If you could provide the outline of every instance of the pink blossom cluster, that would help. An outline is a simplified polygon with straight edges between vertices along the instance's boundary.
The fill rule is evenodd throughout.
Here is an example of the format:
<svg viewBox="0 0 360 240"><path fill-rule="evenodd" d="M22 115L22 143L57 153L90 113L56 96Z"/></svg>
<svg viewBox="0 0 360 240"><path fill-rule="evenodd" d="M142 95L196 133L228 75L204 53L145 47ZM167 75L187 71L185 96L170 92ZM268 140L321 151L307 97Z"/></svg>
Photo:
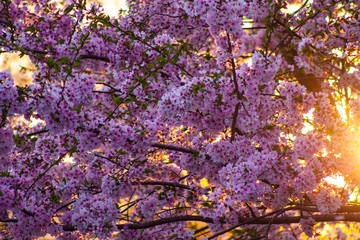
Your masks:
<svg viewBox="0 0 360 240"><path fill-rule="evenodd" d="M95 231L96 235L100 238L105 238L111 236L111 233L117 230L115 223L117 214L117 208L112 200L101 195L97 195L90 197L81 195L71 214L66 214L62 217L67 218L71 218L71 223L81 232L85 233Z"/></svg>
<svg viewBox="0 0 360 240"><path fill-rule="evenodd" d="M2 128L0 134L0 155L3 155L9 152L12 148L14 144L13 137L13 130L10 128Z"/></svg>

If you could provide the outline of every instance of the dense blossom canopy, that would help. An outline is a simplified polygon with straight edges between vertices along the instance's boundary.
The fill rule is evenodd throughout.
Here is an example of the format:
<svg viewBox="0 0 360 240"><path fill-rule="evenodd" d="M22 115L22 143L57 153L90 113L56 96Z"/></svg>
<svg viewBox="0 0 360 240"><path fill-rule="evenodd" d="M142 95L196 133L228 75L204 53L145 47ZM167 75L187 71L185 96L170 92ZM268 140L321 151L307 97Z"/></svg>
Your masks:
<svg viewBox="0 0 360 240"><path fill-rule="evenodd" d="M236 239L291 238L304 234L312 236L315 223L343 220L360 221L356 195L360 177L360 101L357 94L360 89L359 70L360 25L359 21L360 1L336 0L293 1L277 0L137 0L128 2L129 10L114 18L107 17L97 4L86 5L85 0L0 0L0 51L28 56L34 65L32 81L26 86L18 85L8 70L0 70L0 239L33 239L49 234L60 239L78 239L90 237L122 239L191 239L232 237ZM333 185L327 177L344 178L346 185Z"/></svg>

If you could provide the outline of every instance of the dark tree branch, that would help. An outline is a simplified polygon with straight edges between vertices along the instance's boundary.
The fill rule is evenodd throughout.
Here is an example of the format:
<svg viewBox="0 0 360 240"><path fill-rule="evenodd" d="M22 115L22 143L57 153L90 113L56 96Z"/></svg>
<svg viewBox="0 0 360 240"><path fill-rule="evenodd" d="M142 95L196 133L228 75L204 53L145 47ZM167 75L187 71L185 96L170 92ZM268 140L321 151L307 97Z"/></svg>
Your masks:
<svg viewBox="0 0 360 240"><path fill-rule="evenodd" d="M288 224L299 223L303 217L299 216L291 217L286 216L277 218L269 217L268 214L261 217L253 218L244 218L240 220L238 224L234 225L234 226L220 232L216 233L208 239L212 239L232 230L244 225L250 225L254 224L258 225L279 224ZM117 227L120 230L124 228L133 229L145 229L171 223L187 221L197 221L207 223L214 223L214 220L211 218L199 216L186 215L184 216L178 216L167 218L160 219L149 222L142 223L122 224L118 224ZM312 215L312 217L317 223L322 222L336 222L340 221L355 222L360 222L360 213L356 213L342 214L332 213L334 214L326 214ZM74 231L77 229L73 226L69 225L64 225L62 230L69 231ZM281 210L270 214L275 214L280 212L284 212L284 210Z"/></svg>
<svg viewBox="0 0 360 240"><path fill-rule="evenodd" d="M142 185L156 185L165 186L176 187L190 190L194 191L193 189L186 185L181 184L172 182L155 181L145 181L143 182L132 182L133 185L139 184Z"/></svg>
<svg viewBox="0 0 360 240"><path fill-rule="evenodd" d="M269 232L271 228L271 226L278 217L286 211L284 210L285 211L280 211L273 216L267 227L264 236L265 234L265 239L268 240L269 238L268 239Z"/></svg>
<svg viewBox="0 0 360 240"><path fill-rule="evenodd" d="M235 140L236 124L238 114L240 103L237 103L235 109L233 116L232 122L231 133L231 142Z"/></svg>
<svg viewBox="0 0 360 240"><path fill-rule="evenodd" d="M194 155L197 156L199 155L199 151L194 150L192 149L176 146L169 145L157 143L155 143L151 145L153 147L163 149L176 151L185 153L189 153ZM207 159L211 159L210 155L206 154L205 157Z"/></svg>
<svg viewBox="0 0 360 240"><path fill-rule="evenodd" d="M67 207L75 202L75 200L72 201L67 203L57 209L56 208L56 212L58 212Z"/></svg>
<svg viewBox="0 0 360 240"><path fill-rule="evenodd" d="M257 27L244 27L241 29L246 30L252 30L260 29L264 29L268 28L264 26L264 27L259 26Z"/></svg>
<svg viewBox="0 0 360 240"><path fill-rule="evenodd" d="M24 48L25 50L31 52L32 53L36 53L46 55L48 52L40 50L27 48Z"/></svg>
<svg viewBox="0 0 360 240"><path fill-rule="evenodd" d="M303 217L299 216L294 216L290 217L286 216L280 217L273 217L273 215L278 216L286 211L295 210L302 210L312 212L318 212L318 208L309 206L311 207L291 207L284 209L277 210L259 217L253 218L240 218L238 224L231 227L215 234L208 239L214 239L214 238L232 230L238 227L249 224L263 225L274 224L286 224L299 223ZM324 214L313 214L312 217L317 223L322 222L336 222L340 221L353 222L360 222L360 206L357 205L353 206L345 206L340 208L336 213ZM148 222L141 223L123 224L118 224L117 226L119 230L124 228L135 229L144 229L166 224L178 222L189 221L197 221L207 223L214 223L214 220L211 218L200 216L184 215L186 216L177 216L168 218L164 218ZM64 231L74 231L77 229L73 226L69 225L64 225L63 228ZM18 222L18 219L0 219L0 222ZM350 212L348 213L342 213L344 212Z"/></svg>
<svg viewBox="0 0 360 240"><path fill-rule="evenodd" d="M152 147L164 149L168 150L172 150L181 152L188 153L195 155L198 155L199 153L199 152L195 150L182 147L169 145L162 144L158 143L155 143L151 145Z"/></svg>
<svg viewBox="0 0 360 240"><path fill-rule="evenodd" d="M29 216L34 217L35 215L36 214L25 209L20 210L25 214Z"/></svg>
<svg viewBox="0 0 360 240"><path fill-rule="evenodd" d="M18 220L16 219L0 219L0 222L4 223L13 222L18 222Z"/></svg>
<svg viewBox="0 0 360 240"><path fill-rule="evenodd" d="M41 130L27 134L25 135L28 137L40 134L45 133L49 131L48 129L43 129Z"/></svg>
<svg viewBox="0 0 360 240"><path fill-rule="evenodd" d="M283 216L285 217L275 218L270 217L262 218L261 217L255 218L246 218L242 219L242 221L235 225L227 229L214 234L214 235L208 238L209 240L217 237L235 229L238 227L249 224L261 225L278 224L285 225L283 224L288 224L299 223L302 218L304 218L300 216L294 217ZM314 215L310 216L315 220L316 223L325 222L336 222L340 221L351 222L360 222L360 213L340 214L338 214L334 213L336 214L324 214Z"/></svg>
<svg viewBox="0 0 360 240"><path fill-rule="evenodd" d="M227 33L228 46L228 50L231 55L231 59L232 73L232 78L235 88L235 92L239 100L241 99L241 95L239 91L239 88L236 75L236 66L232 53L232 46L231 42L230 35L231 34Z"/></svg>
<svg viewBox="0 0 360 240"><path fill-rule="evenodd" d="M79 55L79 58L82 59L88 59L99 60L110 63L110 59L108 57L92 55L93 54L82 54L84 55ZM34 49L26 48L22 48L25 49L27 51L32 53L36 53L44 55L48 54L48 52L46 51Z"/></svg>
<svg viewBox="0 0 360 240"><path fill-rule="evenodd" d="M117 225L118 229L120 230L126 227L130 229L144 229L154 227L160 225L177 222L190 221L196 221L208 223L212 223L214 222L212 218L205 217L199 216L186 215L184 216L178 216L167 218L165 218L149 222L142 223L128 224L121 224Z"/></svg>
<svg viewBox="0 0 360 240"><path fill-rule="evenodd" d="M117 227L120 230L125 228L132 229L144 229L166 224L178 222L191 221L196 221L208 223L214 223L213 219L206 217L198 216L187 215L183 216L178 216L167 218L160 219L149 222L142 223L126 224L118 224ZM63 228L64 231L74 231L77 229L73 226L69 225L64 225Z"/></svg>
<svg viewBox="0 0 360 240"><path fill-rule="evenodd" d="M106 62L108 62L109 64L110 60L108 57L105 57L99 56L88 54L86 55L80 55L79 58L82 59L87 59L100 60Z"/></svg>
<svg viewBox="0 0 360 240"><path fill-rule="evenodd" d="M26 196L30 189L32 189L32 188L46 173L54 166L60 163L65 156L70 152L76 148L74 147L71 148L71 149L59 156L59 159L53 162L44 172L40 173L36 179L34 181L27 189L25 192L24 196Z"/></svg>
<svg viewBox="0 0 360 240"><path fill-rule="evenodd" d="M207 226L205 226L201 228L194 231L194 234L197 234L210 228Z"/></svg>
<svg viewBox="0 0 360 240"><path fill-rule="evenodd" d="M268 225L268 229L271 224L284 224L299 223L303 216L293 217L289 217L285 216L280 218L278 218L279 215L288 211L295 210L299 210L309 212L320 212L315 206L296 206L294 207L289 207L284 209L280 209L275 211L256 218L246 218L240 219L239 223L234 225L229 228L216 233L208 239L209 240L224 234L237 228L238 227L248 224L264 225ZM317 222L326 222L343 221L347 221L360 222L360 205L356 205L352 206L346 206L340 207L336 213L312 215L312 218ZM347 214L340 214L345 212L354 212ZM268 217L273 216L274 217Z"/></svg>
<svg viewBox="0 0 360 240"><path fill-rule="evenodd" d="M172 18L179 18L187 16L186 14L174 16L172 15L160 13L155 13L154 15L166 16Z"/></svg>

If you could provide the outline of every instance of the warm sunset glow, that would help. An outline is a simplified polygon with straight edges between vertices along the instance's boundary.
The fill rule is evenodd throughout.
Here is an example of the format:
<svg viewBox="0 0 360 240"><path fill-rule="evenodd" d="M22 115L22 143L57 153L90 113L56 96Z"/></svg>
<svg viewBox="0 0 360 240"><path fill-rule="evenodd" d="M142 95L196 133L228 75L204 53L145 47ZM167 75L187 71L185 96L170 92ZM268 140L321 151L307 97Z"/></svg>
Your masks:
<svg viewBox="0 0 360 240"><path fill-rule="evenodd" d="M291 14L292 13L293 13L299 9L304 3L305 1L303 0L301 1L295 1L295 3L289 4L287 5L286 9L282 9L282 12ZM306 1L307 3L311 3L312 1L312 0L310 1Z"/></svg>
<svg viewBox="0 0 360 240"><path fill-rule="evenodd" d="M193 0L45 0L39 1L17 0L0 0L0 239L35 239L51 237L65 239L131 239L244 239L346 239L355 237L348 229L358 230L360 219L360 110L359 23L360 3L355 1L289 0L260 1L242 0L227 1ZM327 225L334 227L338 237L329 237ZM338 221L346 223L346 227L339 228Z"/></svg>
<svg viewBox="0 0 360 240"><path fill-rule="evenodd" d="M315 110L313 107L308 113L303 115L305 121L304 122L304 126L302 130L302 133L305 134L308 132L313 130L314 128L311 123L313 120L313 114Z"/></svg>
<svg viewBox="0 0 360 240"><path fill-rule="evenodd" d="M104 9L104 12L110 16L115 17L117 17L120 9L124 10L128 10L128 7L125 0L100 0L101 3Z"/></svg>
<svg viewBox="0 0 360 240"><path fill-rule="evenodd" d="M333 184L337 186L338 187L344 187L346 185L346 181L345 181L343 176L331 176L333 177L328 177L324 178L325 181L331 184Z"/></svg>
<svg viewBox="0 0 360 240"><path fill-rule="evenodd" d="M225 135L226 134L222 133L221 134L220 133L212 143L216 143L222 140L223 138L224 140Z"/></svg>

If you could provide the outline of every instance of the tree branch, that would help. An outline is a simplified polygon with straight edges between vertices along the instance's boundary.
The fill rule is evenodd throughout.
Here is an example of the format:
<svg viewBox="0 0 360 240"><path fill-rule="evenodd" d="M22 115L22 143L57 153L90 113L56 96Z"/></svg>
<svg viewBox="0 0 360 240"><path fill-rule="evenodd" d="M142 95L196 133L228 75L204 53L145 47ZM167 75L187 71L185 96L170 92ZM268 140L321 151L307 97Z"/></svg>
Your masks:
<svg viewBox="0 0 360 240"><path fill-rule="evenodd" d="M194 150L192 149L176 146L169 145L157 143L155 143L151 145L153 147L163 149L176 151L181 152L188 153L192 154L196 156L199 155L199 151ZM211 159L210 155L206 154L205 157L207 159Z"/></svg>
<svg viewBox="0 0 360 240"><path fill-rule="evenodd" d="M232 122L231 133L231 142L235 140L236 124L238 114L240 103L237 103L235 109L233 116Z"/></svg>
<svg viewBox="0 0 360 240"><path fill-rule="evenodd" d="M199 153L199 152L195 150L182 147L169 145L162 144L158 143L155 143L151 145L152 147L164 149L177 151L181 152L188 153L196 155L200 154Z"/></svg>
<svg viewBox="0 0 360 240"><path fill-rule="evenodd" d="M205 217L199 216L186 215L184 216L177 216L168 218L164 218L156 220L149 222L142 223L126 224L118 224L117 227L120 230L125 228L132 229L144 229L166 224L178 222L191 221L196 221L208 223L212 223L214 222L212 218ZM64 225L63 228L64 231L74 231L77 229L73 226L69 225Z"/></svg>
<svg viewBox="0 0 360 240"><path fill-rule="evenodd" d="M236 66L232 52L232 46L231 42L230 35L231 34L227 33L228 44L228 48L229 52L231 55L231 62L232 70L233 82L235 87L235 91L238 99L240 100L241 99L241 95L239 91L239 88L236 75Z"/></svg>
<svg viewBox="0 0 360 240"><path fill-rule="evenodd" d="M126 227L130 229L144 229L154 227L160 225L177 222L190 221L196 221L208 223L212 223L215 221L211 218L199 216L186 215L184 216L177 216L168 218L164 218L156 220L149 222L142 223L128 224L121 224L117 225L118 229L120 230Z"/></svg>
<svg viewBox="0 0 360 240"><path fill-rule="evenodd" d="M30 137L31 136L40 134L45 133L49 131L48 129L44 129L30 133L26 134L27 137Z"/></svg>
<svg viewBox="0 0 360 240"><path fill-rule="evenodd" d="M260 225L277 224L286 224L299 223L303 217L299 216L294 216L290 217L286 216L277 218L271 217L270 216L287 211L294 210L303 210L311 212L318 212L318 209L315 207L289 207L289 208L277 210L259 217L253 218L241 218L237 224L227 229L217 233L210 237L209 239L212 239L234 229L243 225L252 224ZM117 227L120 230L125 228L134 229L144 229L153 227L165 224L187 221L197 221L207 223L214 223L213 219L208 217L188 215L183 216L178 216L160 219L148 222L141 223L123 224L118 224ZM324 214L313 214L312 217L317 223L322 222L335 222L339 221L356 222L360 222L360 208L359 204L354 206L344 206L339 209L336 213ZM70 225L63 225L63 231L73 231L77 230L74 226ZM18 222L18 219L0 219L0 222ZM339 212L350 212L352 213L342 214Z"/></svg>
<svg viewBox="0 0 360 240"><path fill-rule="evenodd" d="M90 54L85 54L87 55L80 55L79 58L82 59L89 59L100 60L106 62L108 62L109 64L110 60L108 57L106 57L98 56Z"/></svg>
<svg viewBox="0 0 360 240"><path fill-rule="evenodd" d="M54 166L58 164L59 164L60 160L61 162L63 158L70 152L76 148L74 147L71 148L71 149L59 156L59 159L53 162L44 172L40 173L36 179L34 181L27 189L25 192L24 196L26 196L29 191L43 176Z"/></svg>
<svg viewBox="0 0 360 240"><path fill-rule="evenodd" d="M177 216L168 218L164 218L148 222L141 223L123 224L118 224L117 227L120 230L125 228L132 229L145 229L171 223L187 221L197 221L207 223L214 223L214 220L211 218L200 216L184 215L186 216ZM244 218L237 224L227 229L220 232L216 233L208 239L213 239L234 229L241 226L251 224L261 225L276 224L288 224L299 223L303 217L299 216L294 216L290 217L286 216L278 218L268 217L261 216L256 218ZM324 214L312 215L312 217L317 223L322 222L334 222L343 221L360 222L360 213L356 213L342 214L332 213L334 214ZM74 231L77 229L71 225L64 225L63 228L64 231ZM281 210L274 213L282 212L285 210Z"/></svg>
<svg viewBox="0 0 360 240"><path fill-rule="evenodd" d="M82 59L88 59L99 60L110 63L110 59L108 57L92 55L93 54L82 54L84 55L79 55L79 58ZM26 48L24 48L25 50L29 52L36 53L44 55L48 54L48 52L46 51L34 49Z"/></svg>
<svg viewBox="0 0 360 240"><path fill-rule="evenodd" d="M16 219L0 219L0 222L4 223L13 222L18 222L18 220Z"/></svg>
<svg viewBox="0 0 360 240"><path fill-rule="evenodd" d="M168 186L181 188L190 190L194 191L193 189L186 185L185 185L178 183L171 182L157 181L146 181L142 182L132 182L133 185L139 184L142 185L153 185Z"/></svg>

